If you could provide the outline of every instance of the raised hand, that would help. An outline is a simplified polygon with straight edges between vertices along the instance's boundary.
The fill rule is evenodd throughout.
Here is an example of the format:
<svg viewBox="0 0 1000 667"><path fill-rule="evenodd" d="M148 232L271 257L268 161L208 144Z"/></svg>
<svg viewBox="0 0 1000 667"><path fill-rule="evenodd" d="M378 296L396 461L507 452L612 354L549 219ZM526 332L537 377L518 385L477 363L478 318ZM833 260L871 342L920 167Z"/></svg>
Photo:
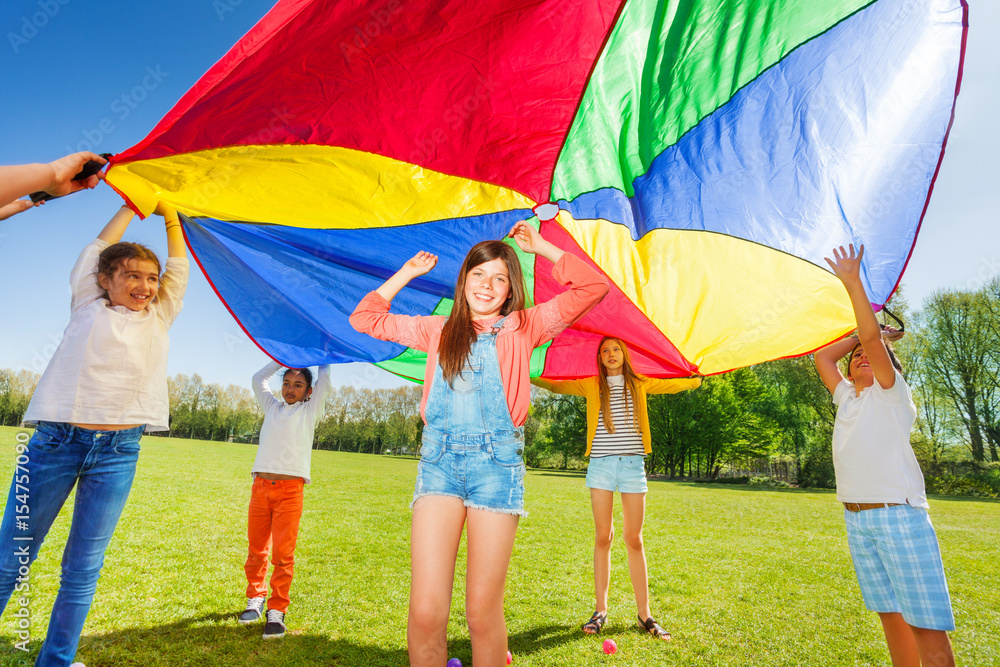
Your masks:
<svg viewBox="0 0 1000 667"><path fill-rule="evenodd" d="M524 252L539 255L554 263L560 258L564 251L542 237L539 231L524 221L520 221L512 228L508 235L514 239L520 249Z"/></svg>
<svg viewBox="0 0 1000 667"><path fill-rule="evenodd" d="M436 265L438 261L438 256L425 251L420 251L412 258L405 263L402 269L406 271L410 279L424 275L431 271Z"/></svg>
<svg viewBox="0 0 1000 667"><path fill-rule="evenodd" d="M79 181L72 180L75 175L79 173L88 161L94 160L104 165L108 160L94 153L88 151L84 151L65 156L48 164L52 171L53 176L52 180L43 190L55 196L61 196L84 189L91 189L97 186L102 177L99 173Z"/></svg>
<svg viewBox="0 0 1000 667"><path fill-rule="evenodd" d="M881 333L883 340L890 342L895 342L899 340L903 337L905 332L896 329L887 325L882 327Z"/></svg>
<svg viewBox="0 0 1000 667"><path fill-rule="evenodd" d="M507 236L513 238L522 251L534 254L537 252L539 243L543 241L542 237L536 229L524 221L520 221L511 230Z"/></svg>
<svg viewBox="0 0 1000 667"><path fill-rule="evenodd" d="M425 251L421 251L409 260L375 291L386 300L391 301L401 289L405 287L412 279L426 274L434 268L438 261L438 256Z"/></svg>
<svg viewBox="0 0 1000 667"><path fill-rule="evenodd" d="M860 267L864 252L864 246L860 245L856 254L853 244L849 244L849 251L845 250L843 246L833 249L834 259L824 258L826 262L830 265L836 275L842 282L846 282L854 280L860 280Z"/></svg>

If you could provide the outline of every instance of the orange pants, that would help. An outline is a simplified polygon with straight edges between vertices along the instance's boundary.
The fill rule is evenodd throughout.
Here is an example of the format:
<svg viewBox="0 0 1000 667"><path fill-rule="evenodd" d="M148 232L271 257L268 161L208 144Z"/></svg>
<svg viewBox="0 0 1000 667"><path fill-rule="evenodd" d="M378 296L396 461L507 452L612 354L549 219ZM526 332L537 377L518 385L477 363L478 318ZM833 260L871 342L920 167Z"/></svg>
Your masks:
<svg viewBox="0 0 1000 667"><path fill-rule="evenodd" d="M302 510L304 481L300 479L286 480L266 480L257 476L253 482L248 515L248 534L249 548L245 569L248 585L246 596L250 598L267 596L266 578L269 552L273 571L270 581L271 595L266 608L285 612L289 603L289 594L294 564L294 554Z"/></svg>

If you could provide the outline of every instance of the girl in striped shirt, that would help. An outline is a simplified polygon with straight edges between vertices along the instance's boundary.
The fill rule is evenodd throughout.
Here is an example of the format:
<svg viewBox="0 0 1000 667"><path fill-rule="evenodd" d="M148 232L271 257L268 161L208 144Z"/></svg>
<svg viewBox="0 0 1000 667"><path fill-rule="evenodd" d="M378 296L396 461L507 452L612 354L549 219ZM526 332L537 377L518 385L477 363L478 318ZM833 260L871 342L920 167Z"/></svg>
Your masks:
<svg viewBox="0 0 1000 667"><path fill-rule="evenodd" d="M532 382L555 393L580 395L586 397L588 430L586 455L590 457L586 481L590 492L595 525L594 570L596 604L594 613L582 627L585 633L598 635L607 619L611 543L614 535L612 515L614 492L619 490L623 511L623 523L630 575L635 596L640 627L658 639L669 640L671 635L652 618L649 607L648 577L642 535L647 487L643 458L652 451L646 404L647 393L674 393L699 386L700 378L656 379L638 375L632 368L626 346L620 339L605 336L599 343L597 358L598 375L571 381L549 381L537 378Z"/></svg>

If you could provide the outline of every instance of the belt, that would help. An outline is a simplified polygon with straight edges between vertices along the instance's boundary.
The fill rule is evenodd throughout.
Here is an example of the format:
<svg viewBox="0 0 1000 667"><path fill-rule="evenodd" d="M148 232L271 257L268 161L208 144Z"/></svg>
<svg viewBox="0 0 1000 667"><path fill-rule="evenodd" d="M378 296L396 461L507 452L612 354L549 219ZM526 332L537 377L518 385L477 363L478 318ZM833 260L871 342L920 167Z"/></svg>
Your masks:
<svg viewBox="0 0 1000 667"><path fill-rule="evenodd" d="M866 510L883 508L902 505L900 503L850 503L844 502L843 505L848 511L855 512Z"/></svg>

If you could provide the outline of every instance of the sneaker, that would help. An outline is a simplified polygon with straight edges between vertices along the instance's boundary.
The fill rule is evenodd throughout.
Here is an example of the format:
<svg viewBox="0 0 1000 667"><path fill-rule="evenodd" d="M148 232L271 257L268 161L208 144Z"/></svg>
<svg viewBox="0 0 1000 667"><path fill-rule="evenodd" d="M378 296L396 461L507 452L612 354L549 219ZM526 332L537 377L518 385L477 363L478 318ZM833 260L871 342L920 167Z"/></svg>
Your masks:
<svg viewBox="0 0 1000 667"><path fill-rule="evenodd" d="M263 639L275 639L284 637L286 627L284 622L285 614L286 613L271 609L266 610L266 624L263 633Z"/></svg>
<svg viewBox="0 0 1000 667"><path fill-rule="evenodd" d="M238 619L239 623L244 625L253 623L259 620L262 616L263 611L266 599L265 597L258 597L256 598L248 598L245 610L240 615Z"/></svg>

